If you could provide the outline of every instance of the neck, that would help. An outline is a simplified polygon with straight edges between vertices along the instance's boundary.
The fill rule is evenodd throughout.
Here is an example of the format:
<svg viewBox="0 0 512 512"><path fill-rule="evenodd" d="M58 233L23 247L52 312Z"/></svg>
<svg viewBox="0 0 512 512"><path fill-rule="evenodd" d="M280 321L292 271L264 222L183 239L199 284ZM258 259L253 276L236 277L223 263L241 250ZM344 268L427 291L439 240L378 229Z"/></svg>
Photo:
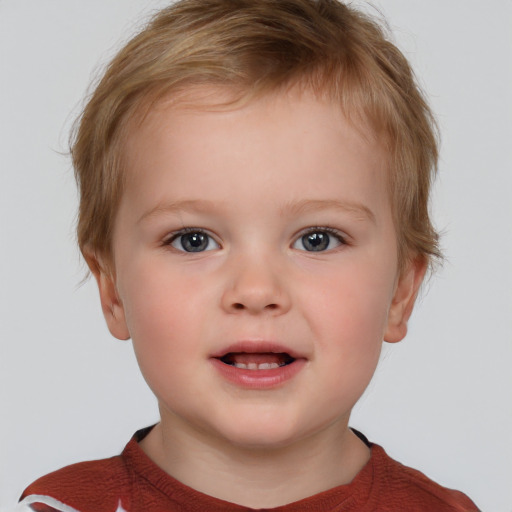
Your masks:
<svg viewBox="0 0 512 512"><path fill-rule="evenodd" d="M210 496L251 508L270 508L292 503L340 485L349 484L370 458L370 449L348 428L347 423L331 425L321 432L285 446L262 449L240 447L201 432L188 431L163 421L155 427L141 443L141 448L159 467L184 484Z"/></svg>

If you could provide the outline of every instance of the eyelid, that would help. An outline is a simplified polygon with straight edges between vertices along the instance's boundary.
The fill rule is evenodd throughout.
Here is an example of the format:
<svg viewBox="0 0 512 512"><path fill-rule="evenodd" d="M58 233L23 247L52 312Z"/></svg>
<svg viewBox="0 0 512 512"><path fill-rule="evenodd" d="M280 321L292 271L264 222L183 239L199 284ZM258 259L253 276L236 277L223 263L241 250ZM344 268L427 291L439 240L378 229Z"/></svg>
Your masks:
<svg viewBox="0 0 512 512"><path fill-rule="evenodd" d="M179 252L183 252L187 253L187 251L183 251L172 246L172 243L176 240L181 236L192 233L202 233L206 235L210 239L221 249L221 245L217 239L218 238L208 230L204 228L194 227L185 227L178 230L172 232L168 234L163 238L162 245L167 247L171 247L175 249ZM204 250L200 252L205 252Z"/></svg>
<svg viewBox="0 0 512 512"><path fill-rule="evenodd" d="M348 235L338 229L327 226L310 226L312 227L305 228L298 232L293 238L292 247L303 237L309 233L324 232L332 236L342 245L349 245L348 239ZM184 227L166 235L162 242L163 246L172 246L172 243L181 236L192 233L203 233L207 236L221 249L221 245L216 236L206 229L197 227ZM179 249L176 250L180 252L186 252Z"/></svg>
<svg viewBox="0 0 512 512"><path fill-rule="evenodd" d="M300 240L305 236L311 233L322 232L326 233L334 237L338 241L341 246L349 245L348 239L349 239L348 235L338 229L327 226L313 226L304 229L297 233L293 238L292 247ZM324 251L318 251L321 252L328 252L333 250L338 247Z"/></svg>

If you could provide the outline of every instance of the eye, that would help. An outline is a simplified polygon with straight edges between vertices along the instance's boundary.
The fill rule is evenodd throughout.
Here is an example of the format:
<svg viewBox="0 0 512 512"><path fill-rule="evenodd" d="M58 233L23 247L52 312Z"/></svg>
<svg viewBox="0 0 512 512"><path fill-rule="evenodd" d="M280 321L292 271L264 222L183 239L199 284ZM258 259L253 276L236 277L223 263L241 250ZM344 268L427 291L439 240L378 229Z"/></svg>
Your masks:
<svg viewBox="0 0 512 512"><path fill-rule="evenodd" d="M186 229L174 234L167 243L169 245L180 251L189 252L202 252L217 249L221 246L209 235L205 232L199 229Z"/></svg>
<svg viewBox="0 0 512 512"><path fill-rule="evenodd" d="M342 235L335 230L326 228L315 228L308 231L295 241L292 247L299 250L304 250L310 252L320 252L334 249L346 243Z"/></svg>

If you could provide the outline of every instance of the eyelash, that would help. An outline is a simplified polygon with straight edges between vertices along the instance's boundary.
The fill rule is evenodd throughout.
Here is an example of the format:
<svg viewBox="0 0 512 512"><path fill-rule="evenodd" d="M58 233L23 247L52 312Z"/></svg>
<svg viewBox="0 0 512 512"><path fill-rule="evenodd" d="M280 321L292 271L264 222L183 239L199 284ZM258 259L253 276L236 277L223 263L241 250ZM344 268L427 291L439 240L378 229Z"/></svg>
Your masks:
<svg viewBox="0 0 512 512"><path fill-rule="evenodd" d="M305 229L296 236L292 246L304 239L306 236L317 233L325 233L334 238L342 246L348 245L347 238L345 234L334 228L329 227L325 226L316 226ZM304 251L307 252L316 252L314 251ZM317 251L320 252L327 252L325 251ZM333 250L332 248L328 250Z"/></svg>
<svg viewBox="0 0 512 512"><path fill-rule="evenodd" d="M173 233L163 241L163 246L172 246L175 241L188 234L201 234L206 236L209 240L208 245L213 241L217 246L221 246L215 239L212 235L202 228L187 227ZM176 249L180 252L190 253L194 251L189 251L178 249ZM197 252L206 252L204 251L196 251Z"/></svg>
<svg viewBox="0 0 512 512"><path fill-rule="evenodd" d="M317 226L307 228L294 237L293 243L291 244L292 248L298 243L305 240L303 238L313 234L324 233L332 237L338 242L340 246L349 245L344 234L338 230L327 226ZM163 246L173 246L173 242L177 241L181 237L188 234L201 234L206 236L209 239L207 247L213 242L215 244L220 247L220 244L215 239L215 238L202 228L187 227L173 233L163 241ZM183 250L176 248L179 252L191 253L196 252L205 252L213 249L208 249L197 251L186 251L183 246L183 241L182 244ZM311 251L304 250L304 252L326 252L325 250ZM329 238L328 245L331 243Z"/></svg>

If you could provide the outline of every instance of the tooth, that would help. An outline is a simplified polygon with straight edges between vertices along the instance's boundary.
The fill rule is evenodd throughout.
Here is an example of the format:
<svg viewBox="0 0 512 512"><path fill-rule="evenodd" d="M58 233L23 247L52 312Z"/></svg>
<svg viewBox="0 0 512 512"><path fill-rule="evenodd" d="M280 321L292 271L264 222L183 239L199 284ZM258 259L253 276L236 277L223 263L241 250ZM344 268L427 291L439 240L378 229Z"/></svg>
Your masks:
<svg viewBox="0 0 512 512"><path fill-rule="evenodd" d="M240 369L258 370L262 370L275 369L285 365L284 364L282 365L274 362L272 363L259 363L261 364L255 363L247 363L234 362L233 366Z"/></svg>
<svg viewBox="0 0 512 512"><path fill-rule="evenodd" d="M279 364L274 362L272 363L263 363L259 364L258 369L263 370L270 369L274 369L279 368Z"/></svg>

